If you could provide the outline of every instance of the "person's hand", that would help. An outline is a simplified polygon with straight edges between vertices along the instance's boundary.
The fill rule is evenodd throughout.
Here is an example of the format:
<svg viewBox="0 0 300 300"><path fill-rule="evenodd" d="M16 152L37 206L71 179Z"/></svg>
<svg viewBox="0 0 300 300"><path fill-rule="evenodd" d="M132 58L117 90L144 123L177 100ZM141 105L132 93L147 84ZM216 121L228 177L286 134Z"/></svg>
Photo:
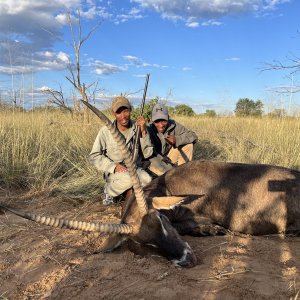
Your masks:
<svg viewBox="0 0 300 300"><path fill-rule="evenodd" d="M143 116L138 116L136 122L137 125L140 126L141 130L142 137L144 137L147 133L146 126L146 122Z"/></svg>
<svg viewBox="0 0 300 300"><path fill-rule="evenodd" d="M127 168L121 164L119 163L118 163L115 168L115 173L121 172L119 173L127 172Z"/></svg>
<svg viewBox="0 0 300 300"><path fill-rule="evenodd" d="M173 135L169 135L165 137L166 142L171 145L174 146L176 143L176 137Z"/></svg>

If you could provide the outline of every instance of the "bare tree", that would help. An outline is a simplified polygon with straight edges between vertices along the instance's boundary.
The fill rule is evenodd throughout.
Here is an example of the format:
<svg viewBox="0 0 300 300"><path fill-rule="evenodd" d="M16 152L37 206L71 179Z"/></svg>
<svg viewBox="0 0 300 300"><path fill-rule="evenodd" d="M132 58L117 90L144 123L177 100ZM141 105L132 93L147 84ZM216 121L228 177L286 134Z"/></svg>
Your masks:
<svg viewBox="0 0 300 300"><path fill-rule="evenodd" d="M20 88L14 88L14 89L10 91L9 96L9 100L12 105L13 108L16 109L20 109L22 107L21 104L22 100L22 96L23 90Z"/></svg>
<svg viewBox="0 0 300 300"><path fill-rule="evenodd" d="M286 57L286 60L290 62L288 63L282 63L282 62L278 60L274 60L273 62L269 63L265 63L265 67L264 70L288 70L290 74L294 74L299 72L300 70L300 59L299 57L294 55L295 54L290 54L290 55Z"/></svg>
<svg viewBox="0 0 300 300"><path fill-rule="evenodd" d="M277 70L287 71L288 74L287 77L292 83L292 85L285 86L281 86L274 89L273 88L274 91L279 93L288 94L300 92L300 86L294 79L295 75L300 72L300 57L292 53L288 54L285 59L286 63L279 60L274 60L270 62L263 63L263 67L260 69L263 71Z"/></svg>
<svg viewBox="0 0 300 300"><path fill-rule="evenodd" d="M80 51L83 44L99 26L102 22L98 22L86 36L82 37L82 29L81 24L80 11L78 11L77 26L77 38L75 35L74 26L70 14L68 14L68 19L71 32L72 36L72 46L75 52L76 61L74 66L70 64L68 68L71 76L66 76L66 78L79 93L84 101L90 102L88 94L90 89L94 86L94 90L90 94L95 95L97 88L97 84L93 82L87 85L81 81L81 74L80 55ZM89 112L87 107L84 107L84 119L86 123L89 123Z"/></svg>
<svg viewBox="0 0 300 300"><path fill-rule="evenodd" d="M63 109L69 111L73 116L73 111L68 105L63 93L62 88L60 85L60 89L59 91L48 88L43 90L43 94L44 92L47 96L48 94L48 103L53 104Z"/></svg>

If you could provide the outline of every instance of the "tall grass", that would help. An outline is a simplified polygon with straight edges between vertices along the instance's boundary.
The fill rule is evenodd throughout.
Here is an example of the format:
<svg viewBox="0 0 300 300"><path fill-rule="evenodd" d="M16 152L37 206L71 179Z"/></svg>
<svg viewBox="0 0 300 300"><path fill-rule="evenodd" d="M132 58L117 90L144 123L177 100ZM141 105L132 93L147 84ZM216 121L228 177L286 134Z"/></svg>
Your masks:
<svg viewBox="0 0 300 300"><path fill-rule="evenodd" d="M196 158L213 159L220 159L226 161L272 164L298 169L300 169L300 154L299 150L300 142L300 119L292 118L238 118L234 117L220 118L205 118L201 117L189 118L184 117L182 118L177 117L176 120L184 125L193 129L199 135L199 142L197 146L196 153Z"/></svg>
<svg viewBox="0 0 300 300"><path fill-rule="evenodd" d="M72 119L70 115L57 111L45 111L35 112L0 112L0 185L6 188L15 187L23 187L33 192L49 192L81 197L99 194L100 189L103 185L102 175L88 162L87 158L97 133L102 124L94 117L90 125L83 124L81 120ZM300 169L300 119L242 118L234 118L175 117L177 121L196 132L199 137L199 142L195 145L195 159L214 159L228 161L274 164L293 168Z"/></svg>
<svg viewBox="0 0 300 300"><path fill-rule="evenodd" d="M71 193L72 195L95 194L97 189L102 181L102 176L87 162L87 156L97 132L99 128L99 124L93 124L95 126L85 125L80 121L73 120L69 114L65 114L61 112L49 112L45 112L1 113L0 120L0 141L1 145L0 156L0 180L3 186L8 187L17 186L26 188L34 192L46 191L50 192Z"/></svg>

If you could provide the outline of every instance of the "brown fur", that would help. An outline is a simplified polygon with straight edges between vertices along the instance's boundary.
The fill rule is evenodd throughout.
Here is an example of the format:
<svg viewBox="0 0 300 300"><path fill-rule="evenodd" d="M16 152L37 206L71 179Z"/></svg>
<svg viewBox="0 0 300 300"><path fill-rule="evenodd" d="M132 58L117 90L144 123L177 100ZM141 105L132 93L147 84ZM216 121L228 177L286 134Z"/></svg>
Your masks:
<svg viewBox="0 0 300 300"><path fill-rule="evenodd" d="M189 195L191 202L165 212L173 224L182 234L197 234L198 227L205 224L218 225L232 231L256 235L269 234L294 231L300 230L300 172L286 168L259 164L228 163L213 161L193 161L173 169L155 179L145 188L145 195L148 200L154 197ZM200 229L199 236L203 233Z"/></svg>

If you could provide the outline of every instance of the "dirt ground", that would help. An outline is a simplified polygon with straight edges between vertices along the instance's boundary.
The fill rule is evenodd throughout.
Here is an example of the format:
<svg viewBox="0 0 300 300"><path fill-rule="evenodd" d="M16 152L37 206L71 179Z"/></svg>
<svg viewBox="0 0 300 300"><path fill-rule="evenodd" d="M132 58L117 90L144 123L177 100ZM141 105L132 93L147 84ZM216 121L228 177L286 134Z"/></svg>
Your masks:
<svg viewBox="0 0 300 300"><path fill-rule="evenodd" d="M8 213L1 212L0 220L0 299L192 299L300 299L300 238L273 236L266 237L240 236L234 235L202 238L184 237L193 249L199 261L197 266L189 269L176 267L164 258L153 255L141 256L130 252L126 245L111 253L99 253L101 242L105 239L105 235L97 237L70 230L56 229L34 223ZM46 197L42 198L17 196L9 197L3 192L0 196L0 202L8 204L16 208L43 215L48 215L80 220L117 222L120 211L119 206L104 207L98 199L90 201Z"/></svg>

